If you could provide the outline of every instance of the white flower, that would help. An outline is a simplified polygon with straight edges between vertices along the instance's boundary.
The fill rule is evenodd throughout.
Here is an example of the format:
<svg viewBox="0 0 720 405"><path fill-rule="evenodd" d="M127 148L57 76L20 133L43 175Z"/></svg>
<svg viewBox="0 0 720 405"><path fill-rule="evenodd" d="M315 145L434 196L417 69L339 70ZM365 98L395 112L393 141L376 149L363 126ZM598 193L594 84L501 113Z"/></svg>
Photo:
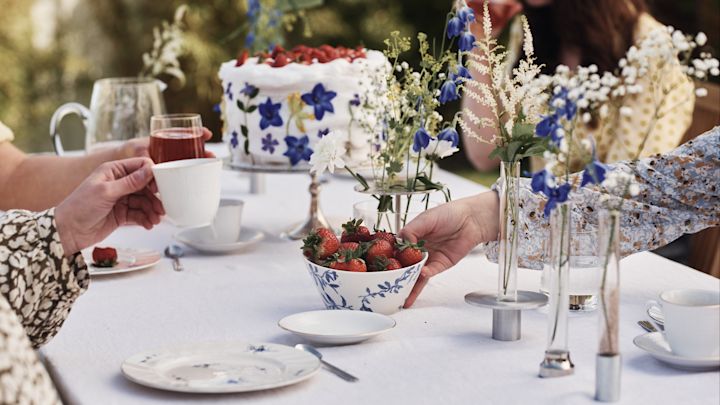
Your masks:
<svg viewBox="0 0 720 405"><path fill-rule="evenodd" d="M345 163L342 158L346 151L345 143L338 131L332 131L316 143L314 153L312 154L309 162L311 166L311 171L319 175L323 173L327 169L330 173L334 173L335 168L341 168L345 167Z"/></svg>
<svg viewBox="0 0 720 405"><path fill-rule="evenodd" d="M622 106L619 111L621 115L626 116L632 116L633 112L633 109L629 107L625 106Z"/></svg>
<svg viewBox="0 0 720 405"><path fill-rule="evenodd" d="M699 32L696 36L695 38L695 42L696 42L698 46L703 46L706 44L707 40L707 36L703 32Z"/></svg>
<svg viewBox="0 0 720 405"><path fill-rule="evenodd" d="M403 69L407 70L409 67L408 63L404 61L401 64L402 69Z"/></svg>
<svg viewBox="0 0 720 405"><path fill-rule="evenodd" d="M638 184L634 183L629 185L628 190L630 196L637 196L640 192L640 188Z"/></svg>
<svg viewBox="0 0 720 405"><path fill-rule="evenodd" d="M708 92L706 88L697 88L695 91L695 95L698 97L703 97L707 96Z"/></svg>
<svg viewBox="0 0 720 405"><path fill-rule="evenodd" d="M591 121L592 117L590 113L586 112L582 115L583 124L584 123L588 123Z"/></svg>
<svg viewBox="0 0 720 405"><path fill-rule="evenodd" d="M439 140L434 138L429 141L427 146L421 150L421 156L429 160L436 161L450 156L460 150L456 147L452 146L452 142L445 140Z"/></svg>

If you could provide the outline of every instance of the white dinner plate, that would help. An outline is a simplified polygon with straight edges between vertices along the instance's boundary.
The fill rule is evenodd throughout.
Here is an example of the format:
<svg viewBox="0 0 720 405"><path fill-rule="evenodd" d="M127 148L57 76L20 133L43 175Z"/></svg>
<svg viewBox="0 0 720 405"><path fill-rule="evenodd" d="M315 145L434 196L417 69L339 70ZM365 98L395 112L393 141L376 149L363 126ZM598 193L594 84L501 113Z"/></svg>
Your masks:
<svg viewBox="0 0 720 405"><path fill-rule="evenodd" d="M92 248L83 252L84 258L88 266L90 276L98 276L131 272L146 269L155 265L161 260L161 255L158 251L147 249L116 248L118 257L116 265L111 267L97 267L93 264L92 255Z"/></svg>
<svg viewBox="0 0 720 405"><path fill-rule="evenodd" d="M645 351L658 360L676 368L694 371L702 371L720 368L720 356L697 358L691 358L678 355L672 352L662 332L653 332L637 336L633 341L636 346Z"/></svg>
<svg viewBox="0 0 720 405"><path fill-rule="evenodd" d="M395 320L388 316L374 312L343 310L318 310L293 314L282 319L278 322L278 326L302 337L311 342L325 344L351 344L361 342L394 328L396 324Z"/></svg>
<svg viewBox="0 0 720 405"><path fill-rule="evenodd" d="M203 228L191 228L182 230L173 236L176 240L201 252L208 253L229 253L249 248L264 239L264 232L248 227L242 227L238 240L234 242L224 243L213 242L212 230L208 227Z"/></svg>
<svg viewBox="0 0 720 405"><path fill-rule="evenodd" d="M121 367L122 372L129 380L142 385L163 390L194 393L231 393L255 391L281 387L300 382L314 375L320 369L320 362L318 358L308 353L283 345L267 343L253 344L241 342L227 342L225 343L202 343L139 353L125 360Z"/></svg>

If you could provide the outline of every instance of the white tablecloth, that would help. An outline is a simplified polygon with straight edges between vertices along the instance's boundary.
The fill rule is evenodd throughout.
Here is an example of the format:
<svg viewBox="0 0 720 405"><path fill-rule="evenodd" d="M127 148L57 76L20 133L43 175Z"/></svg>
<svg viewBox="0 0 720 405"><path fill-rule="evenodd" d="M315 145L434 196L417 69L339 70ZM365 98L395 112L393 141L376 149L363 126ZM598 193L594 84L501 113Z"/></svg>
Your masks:
<svg viewBox="0 0 720 405"><path fill-rule="evenodd" d="M94 279L88 292L79 298L61 331L42 351L58 387L69 404L243 403L274 404L342 403L347 404L566 404L591 403L594 389L594 359L596 348L596 314L572 316L570 323L570 349L577 369L573 376L543 380L536 376L545 346L546 316L541 310L523 314L523 340L516 342L500 342L490 339L491 311L465 305L464 294L481 288L492 292L496 285L496 267L477 255L467 257L455 268L433 279L413 308L394 314L398 327L361 345L322 348L325 358L361 378L359 383L350 384L325 371L305 382L286 388L244 395L181 395L142 387L125 379L119 371L123 359L140 351L193 342L216 341L272 342L293 345L302 340L280 329L275 323L288 314L322 308L322 302L300 258L299 242L287 242L272 236L305 216L308 205L308 175L268 175L265 195L248 195L248 177L234 172L225 172L223 195L245 198L244 225L268 231L266 240L250 251L235 255L207 256L191 253L184 259L185 272L173 272L169 259L146 271ZM720 288L719 280L647 252L629 257L622 262L621 348L623 355L623 404L720 404L720 372L695 373L679 371L657 362L632 344L633 337L644 332L635 323L644 317L644 302L668 288ZM337 222L352 215L352 203L366 198L352 191L353 180L334 179L322 189L321 204L327 215ZM150 232L136 227L120 229L106 241L113 246L153 248L162 251L177 230L165 222ZM482 191L480 186L442 171L437 178L449 184L456 199ZM538 290L540 273L522 269L518 280L521 289Z"/></svg>

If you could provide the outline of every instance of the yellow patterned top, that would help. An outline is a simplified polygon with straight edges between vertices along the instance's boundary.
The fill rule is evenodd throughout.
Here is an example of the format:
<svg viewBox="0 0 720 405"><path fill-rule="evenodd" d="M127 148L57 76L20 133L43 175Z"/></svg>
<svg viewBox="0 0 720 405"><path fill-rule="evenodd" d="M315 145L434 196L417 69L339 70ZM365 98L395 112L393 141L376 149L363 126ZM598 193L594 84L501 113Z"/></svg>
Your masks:
<svg viewBox="0 0 720 405"><path fill-rule="evenodd" d="M11 141L14 139L13 132L6 126L0 121L0 143L7 141Z"/></svg>

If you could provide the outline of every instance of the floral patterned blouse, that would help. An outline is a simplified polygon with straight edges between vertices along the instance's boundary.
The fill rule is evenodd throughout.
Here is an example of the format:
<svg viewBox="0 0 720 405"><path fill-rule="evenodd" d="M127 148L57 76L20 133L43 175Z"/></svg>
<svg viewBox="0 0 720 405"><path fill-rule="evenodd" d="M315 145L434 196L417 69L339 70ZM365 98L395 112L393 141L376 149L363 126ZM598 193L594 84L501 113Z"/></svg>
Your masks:
<svg viewBox="0 0 720 405"><path fill-rule="evenodd" d="M653 249L667 244L686 233L694 233L709 227L720 226L720 127L716 127L706 133L666 154L653 156L634 162L622 162L609 165L609 170L622 169L632 169L640 186L640 195L623 200L621 223L621 248L623 256L636 252ZM523 179L520 188L520 230L518 246L520 266L541 269L546 249L544 241L548 240L549 224L543 213L545 202L544 196L532 192L529 179ZM592 231L597 229L597 213L602 196L597 187L588 187L572 193L569 201L572 207L571 219L575 229ZM489 259L497 262L497 242L488 243L487 250ZM493 188L500 189L503 185L498 181ZM587 240L579 243L594 243L592 239Z"/></svg>
<svg viewBox="0 0 720 405"><path fill-rule="evenodd" d="M74 301L89 286L89 275L81 253L66 259L55 225L53 209L38 213L23 211L10 211L0 218L0 305L0 404L59 404L60 400L50 378L33 350L48 341L58 330L67 316Z"/></svg>

